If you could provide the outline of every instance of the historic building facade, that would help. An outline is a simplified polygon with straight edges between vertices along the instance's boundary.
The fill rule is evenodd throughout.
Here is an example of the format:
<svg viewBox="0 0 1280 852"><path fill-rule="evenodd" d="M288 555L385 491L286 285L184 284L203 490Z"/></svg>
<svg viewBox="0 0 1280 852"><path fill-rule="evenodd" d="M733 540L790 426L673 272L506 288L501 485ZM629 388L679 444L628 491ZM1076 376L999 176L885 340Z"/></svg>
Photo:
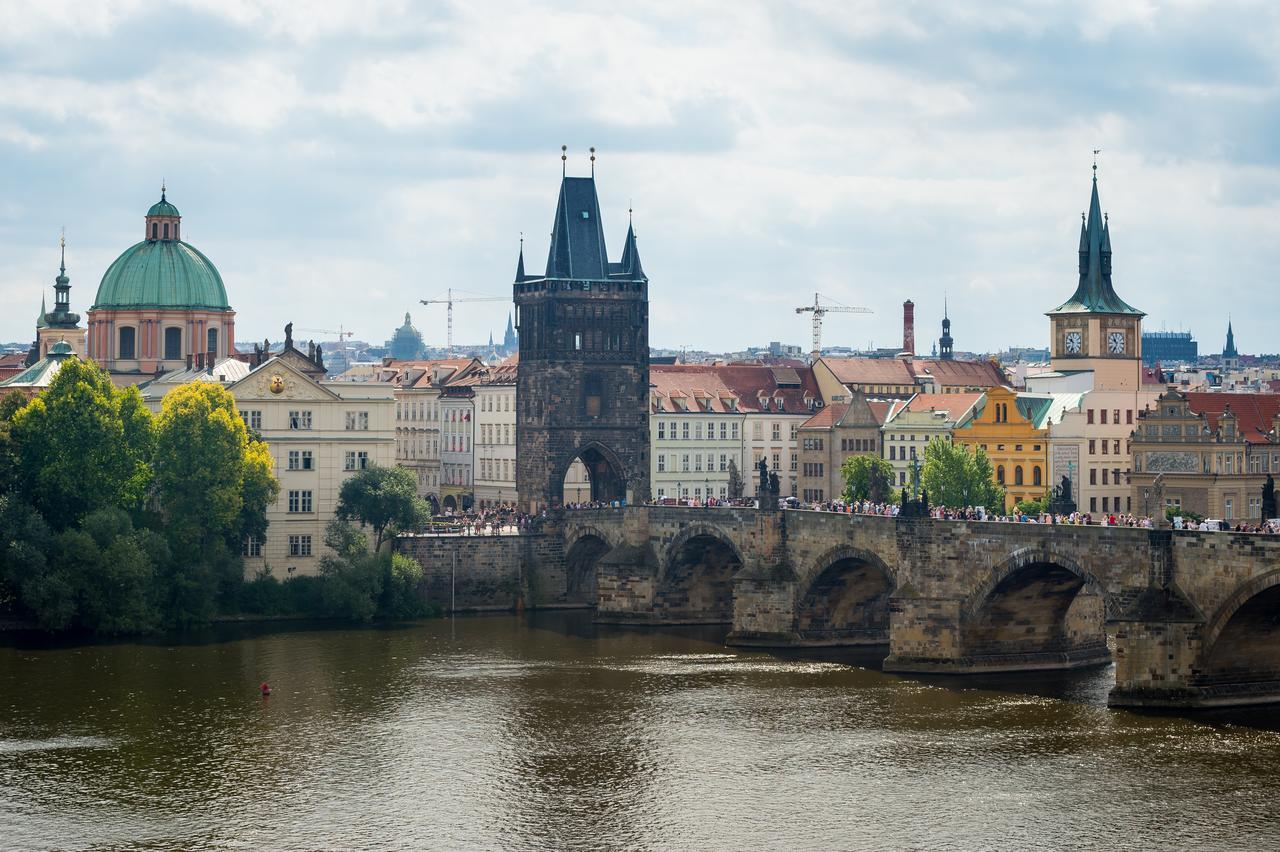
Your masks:
<svg viewBox="0 0 1280 852"><path fill-rule="evenodd" d="M912 484L917 468L923 468L925 451L931 441L951 439L954 432L968 425L982 409L984 394L976 392L948 394L917 394L907 401L894 403L885 419L883 427L883 456L893 468L893 480L896 487L906 487ZM1005 388L996 388L991 393L1010 392Z"/></svg>
<svg viewBox="0 0 1280 852"><path fill-rule="evenodd" d="M281 491L267 512L268 527L265 539L242 543L246 577L268 567L281 579L297 574L316 574L324 551L324 529L335 516L340 487L352 474L373 465L388 467L395 463L395 403L393 387L384 383L327 381L319 360L295 349L287 336L285 350L255 366L235 358L223 358L210 367L175 370L140 386L143 397L152 412L159 412L165 395L174 388L191 381L219 382L229 390L247 427L264 438L273 458Z"/></svg>
<svg viewBox="0 0 1280 852"><path fill-rule="evenodd" d="M377 380L394 386L395 401L395 453L396 463L412 472L417 482L418 492L432 508L433 513L439 513L443 506L441 455L442 448L441 431L441 391L451 381L460 380L483 368L481 363L473 358L399 362L389 361L378 370Z"/></svg>
<svg viewBox="0 0 1280 852"><path fill-rule="evenodd" d="M620 263L609 262L594 177L563 177L561 184L545 274L526 276L522 249L513 286L520 351L520 368L517 383L517 483L520 507L528 512L563 503L565 475L576 459L584 463L591 479L591 499L642 502L649 498L649 447L647 406L649 395L648 282L640 261L634 230L629 226Z"/></svg>
<svg viewBox="0 0 1280 852"><path fill-rule="evenodd" d="M1280 475L1280 394L1185 393L1171 389L1162 395L1150 410L1142 412L1132 433L1132 502L1146 515L1157 516L1170 509L1226 521L1262 521L1262 488L1268 476Z"/></svg>
<svg viewBox="0 0 1280 852"><path fill-rule="evenodd" d="M861 455L880 457L882 449L881 429L891 404L877 401L870 403L862 393L853 392L850 401L823 406L799 426L794 453L798 461L797 496L806 503L841 499L844 489L842 466L846 459Z"/></svg>
<svg viewBox="0 0 1280 852"><path fill-rule="evenodd" d="M146 213L144 239L121 254L105 271L92 307L88 311L88 356L107 369L118 384L135 384L164 372L208 365L235 351L234 317L219 272L209 259L181 238L181 217L176 207L167 201L162 187L162 197Z"/></svg>
<svg viewBox="0 0 1280 852"><path fill-rule="evenodd" d="M737 470L746 496L754 493L754 471L746 470L743 456L745 412L738 394L726 384L717 368L679 365L656 365L651 367L650 426L652 468L651 485L655 497L686 499L700 502L710 497L721 499L730 497L731 467Z"/></svg>
<svg viewBox="0 0 1280 852"><path fill-rule="evenodd" d="M989 390L979 410L964 427L956 429L951 436L954 442L973 451L981 448L991 460L994 480L1005 490L1005 510L1011 509L1019 500L1041 498L1049 490L1049 431L1046 424L1052 400L1050 395L1018 394L1008 387Z"/></svg>

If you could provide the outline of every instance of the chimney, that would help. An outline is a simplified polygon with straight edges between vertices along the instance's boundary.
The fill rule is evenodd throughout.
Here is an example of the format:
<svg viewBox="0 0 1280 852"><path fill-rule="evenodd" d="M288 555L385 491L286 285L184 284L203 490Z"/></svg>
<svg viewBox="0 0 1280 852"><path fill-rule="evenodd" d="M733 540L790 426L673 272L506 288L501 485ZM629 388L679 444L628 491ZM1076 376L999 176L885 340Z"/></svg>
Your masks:
<svg viewBox="0 0 1280 852"><path fill-rule="evenodd" d="M914 303L910 300L903 302L903 343L902 350L911 355L915 355L914 336Z"/></svg>

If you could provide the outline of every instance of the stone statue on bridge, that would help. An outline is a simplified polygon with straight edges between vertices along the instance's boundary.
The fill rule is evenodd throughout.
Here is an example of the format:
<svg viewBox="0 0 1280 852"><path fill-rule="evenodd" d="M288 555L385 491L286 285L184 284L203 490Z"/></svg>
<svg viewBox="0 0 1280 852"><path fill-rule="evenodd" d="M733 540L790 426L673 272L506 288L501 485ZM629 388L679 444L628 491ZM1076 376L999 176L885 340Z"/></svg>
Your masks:
<svg viewBox="0 0 1280 852"><path fill-rule="evenodd" d="M760 478L759 487L761 491L769 491L769 473L766 460L762 457L757 466Z"/></svg>
<svg viewBox="0 0 1280 852"><path fill-rule="evenodd" d="M776 495L780 494L780 487L779 478L776 472L771 472L768 476L768 489L771 494Z"/></svg>

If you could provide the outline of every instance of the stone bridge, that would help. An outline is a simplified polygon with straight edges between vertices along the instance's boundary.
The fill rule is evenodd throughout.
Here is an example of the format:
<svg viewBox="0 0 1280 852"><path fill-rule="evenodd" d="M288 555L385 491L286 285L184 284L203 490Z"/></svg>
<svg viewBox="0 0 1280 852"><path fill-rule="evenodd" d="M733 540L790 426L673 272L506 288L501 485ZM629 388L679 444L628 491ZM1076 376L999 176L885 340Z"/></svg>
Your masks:
<svg viewBox="0 0 1280 852"><path fill-rule="evenodd" d="M598 621L655 624L731 623L730 644L765 646L887 644L886 671L964 673L1065 668L1105 663L1115 656L1116 684L1109 699L1113 705L1187 707L1280 701L1280 537L1207 532L902 519L805 511L640 506L564 513L561 522L566 584L596 604Z"/></svg>

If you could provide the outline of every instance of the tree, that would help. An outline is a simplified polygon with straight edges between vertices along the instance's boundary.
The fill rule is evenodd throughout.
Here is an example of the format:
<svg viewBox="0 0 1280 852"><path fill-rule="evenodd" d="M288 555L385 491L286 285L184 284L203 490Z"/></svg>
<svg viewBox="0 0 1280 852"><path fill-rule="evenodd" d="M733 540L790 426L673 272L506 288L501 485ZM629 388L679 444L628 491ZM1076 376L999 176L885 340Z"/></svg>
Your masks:
<svg viewBox="0 0 1280 852"><path fill-rule="evenodd" d="M374 552L380 551L384 542L399 532L415 526L430 516L426 503L417 496L414 476L404 468L372 466L350 477L341 487L336 515L343 520L354 520L371 528L374 534Z"/></svg>
<svg viewBox="0 0 1280 852"><path fill-rule="evenodd" d="M18 391L12 391L0 399L0 494L5 494L17 488L20 484L19 463L16 440L12 434L14 416L27 404L27 398Z"/></svg>
<svg viewBox="0 0 1280 852"><path fill-rule="evenodd" d="M994 481L994 473L985 451L980 448L971 453L966 447L944 440L930 441L924 451L925 460L921 478L934 504L954 508L981 506L1002 510L1004 505L1003 489Z"/></svg>
<svg viewBox="0 0 1280 852"><path fill-rule="evenodd" d="M727 494L730 499L738 499L742 497L743 493L743 481L735 460L731 457L728 462L728 473Z"/></svg>
<svg viewBox="0 0 1280 852"><path fill-rule="evenodd" d="M264 442L251 440L230 393L218 384L195 381L171 390L165 397L156 423L154 468L161 511L175 539L187 546L206 547L216 538L236 547L246 525L256 533L265 531L265 510L278 494L270 453Z"/></svg>
<svg viewBox="0 0 1280 852"><path fill-rule="evenodd" d="M152 420L136 388L115 389L106 373L92 362L66 359L51 382L49 388L13 415L12 437L16 444L22 488L30 501L54 528L72 527L87 514L97 508L116 507L132 510L141 506L151 482Z"/></svg>
<svg viewBox="0 0 1280 852"><path fill-rule="evenodd" d="M893 470L886 460L874 456L860 455L847 458L841 466L841 472L845 482L844 497L845 501L855 501L870 500L881 504L889 500L892 488Z"/></svg>
<svg viewBox="0 0 1280 852"><path fill-rule="evenodd" d="M264 442L250 438L229 391L213 383L193 382L171 390L165 397L156 424L154 465L160 509L174 554L163 582L166 590L164 605L169 623L184 625L205 622L212 614L220 591L226 604L243 579L239 545L245 535L263 536L266 528L266 509L279 493L270 454Z"/></svg>

